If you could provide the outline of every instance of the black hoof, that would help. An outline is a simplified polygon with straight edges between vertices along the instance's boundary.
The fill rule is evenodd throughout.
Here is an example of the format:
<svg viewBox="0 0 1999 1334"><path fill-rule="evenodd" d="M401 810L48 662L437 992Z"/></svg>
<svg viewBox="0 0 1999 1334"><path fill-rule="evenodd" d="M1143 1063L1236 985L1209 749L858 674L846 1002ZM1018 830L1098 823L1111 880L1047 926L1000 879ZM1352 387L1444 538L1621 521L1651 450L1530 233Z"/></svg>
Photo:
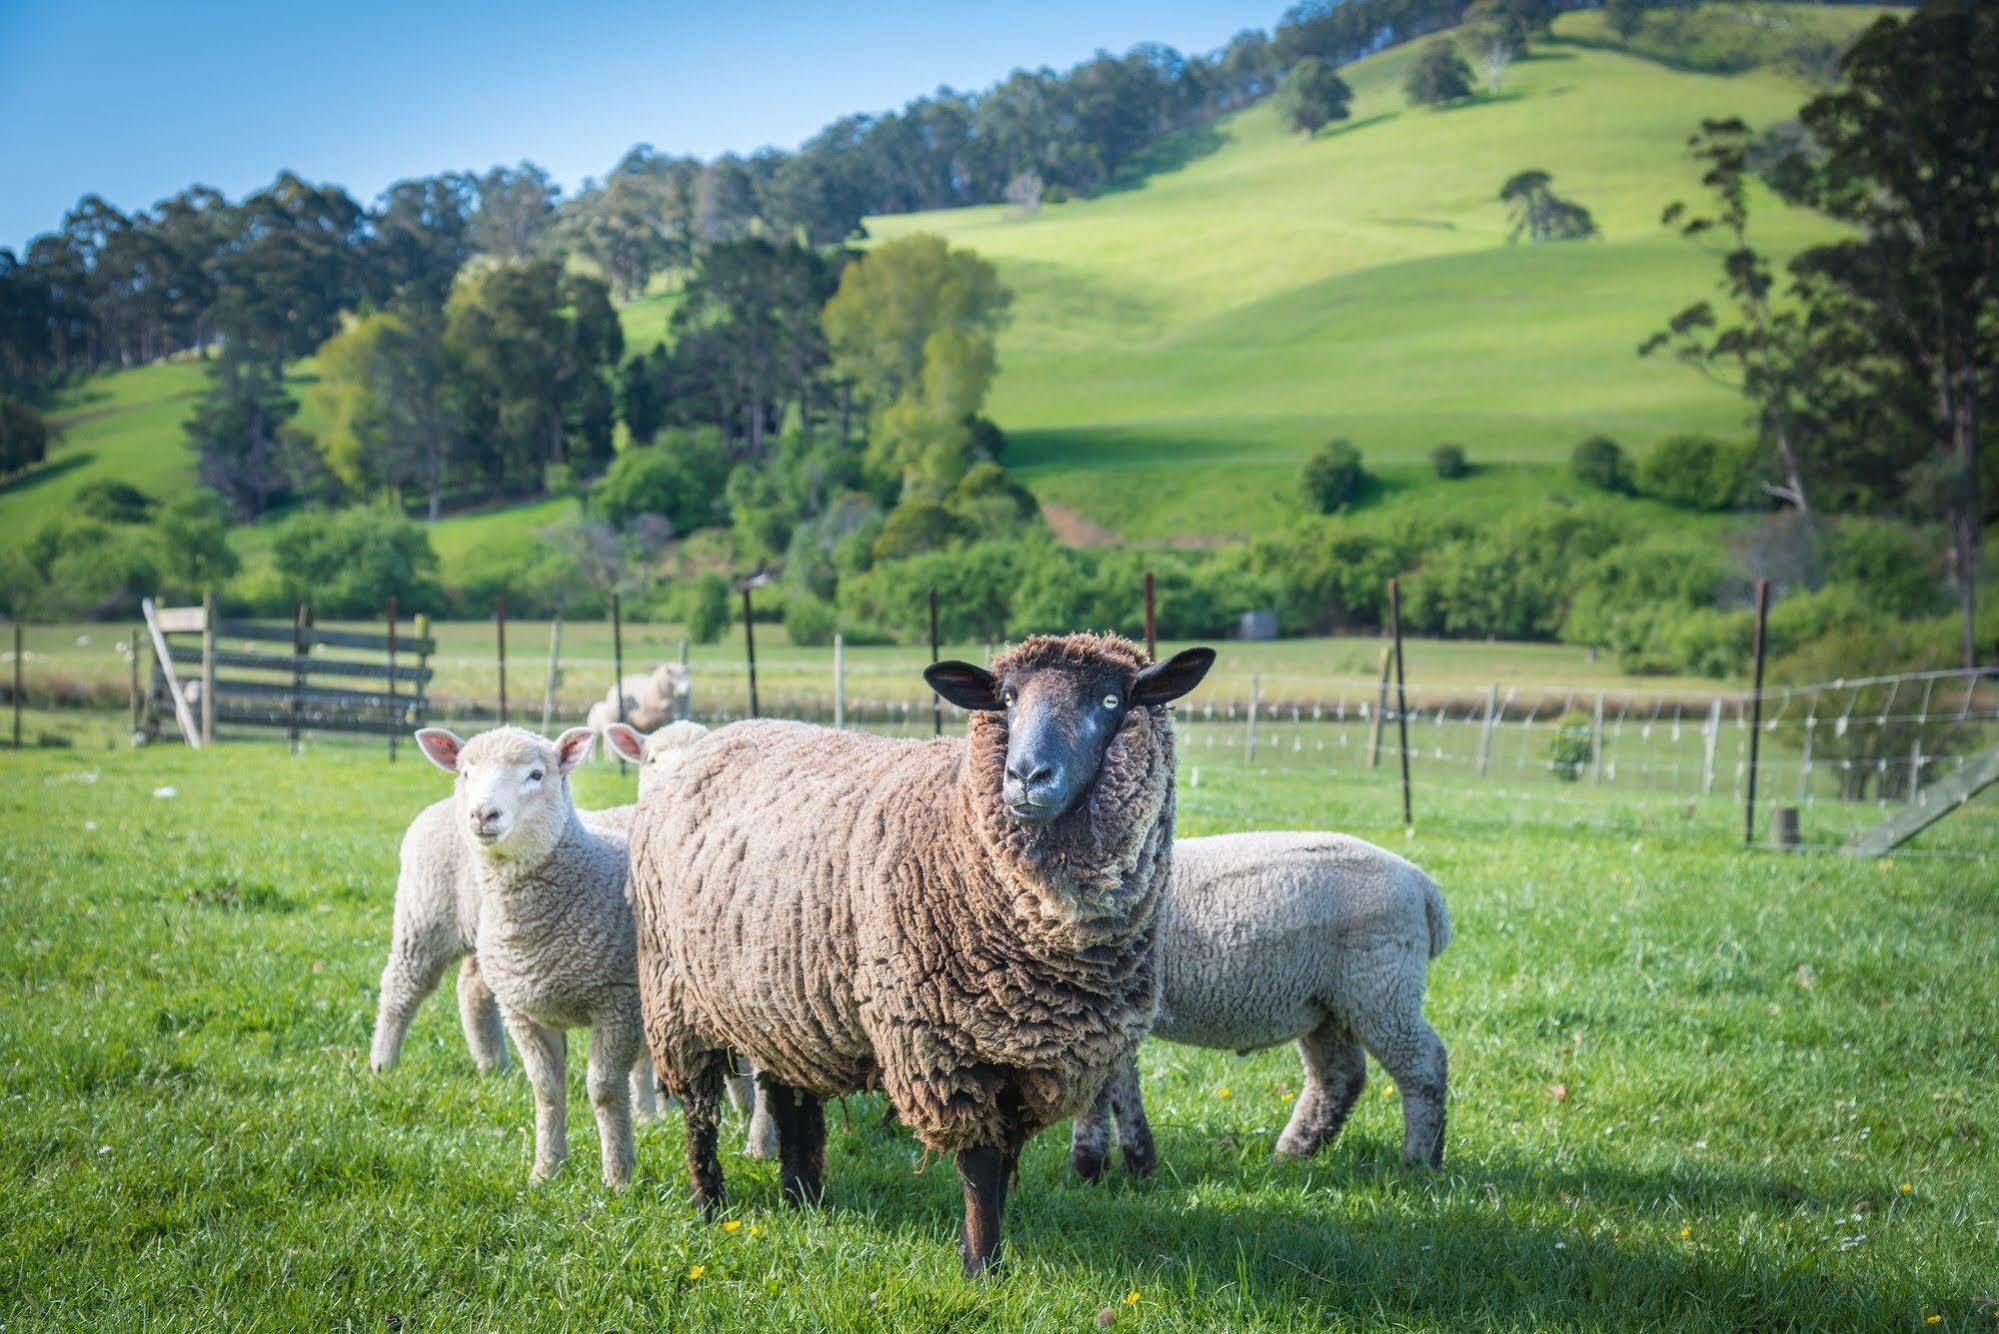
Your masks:
<svg viewBox="0 0 1999 1334"><path fill-rule="evenodd" d="M1103 1177L1105 1161L1102 1155L1079 1153L1072 1154L1072 1167L1080 1178L1092 1184L1098 1183Z"/></svg>
<svg viewBox="0 0 1999 1334"><path fill-rule="evenodd" d="M1123 1165L1129 1174L1137 1178L1145 1178L1150 1176L1156 1171L1158 1164L1156 1152L1149 1149L1135 1152L1128 1147L1122 1150Z"/></svg>

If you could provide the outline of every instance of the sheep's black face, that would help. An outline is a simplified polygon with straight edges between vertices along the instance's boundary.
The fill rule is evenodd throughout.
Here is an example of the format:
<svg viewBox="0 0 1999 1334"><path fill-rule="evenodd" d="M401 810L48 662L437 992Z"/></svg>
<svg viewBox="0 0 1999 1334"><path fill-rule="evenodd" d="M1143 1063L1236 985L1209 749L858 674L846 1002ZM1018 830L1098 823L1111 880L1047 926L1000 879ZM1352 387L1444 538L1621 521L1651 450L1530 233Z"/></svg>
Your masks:
<svg viewBox="0 0 1999 1334"><path fill-rule="evenodd" d="M1196 686L1215 659L1212 649L1188 649L1165 663L1140 669L1111 660L1004 666L999 676L963 662L937 663L925 671L926 680L948 700L967 709L1004 712L1007 720L1007 753L1001 798L1011 816L1025 823L1047 824L1070 812L1095 785L1107 751L1131 709L1167 704Z"/></svg>

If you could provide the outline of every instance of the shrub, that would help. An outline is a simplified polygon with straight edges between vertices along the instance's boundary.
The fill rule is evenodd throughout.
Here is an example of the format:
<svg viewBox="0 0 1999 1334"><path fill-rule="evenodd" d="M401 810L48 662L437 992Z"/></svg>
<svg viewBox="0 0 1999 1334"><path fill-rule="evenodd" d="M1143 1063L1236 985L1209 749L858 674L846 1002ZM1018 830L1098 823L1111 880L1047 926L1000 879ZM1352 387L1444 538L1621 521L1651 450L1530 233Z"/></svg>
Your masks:
<svg viewBox="0 0 1999 1334"><path fill-rule="evenodd" d="M140 598L156 591L160 584L156 537L147 529L76 516L57 516L45 521L14 549L5 553L9 603L12 614L57 619L89 619L128 616L136 611Z"/></svg>
<svg viewBox="0 0 1999 1334"><path fill-rule="evenodd" d="M1740 447L1705 436L1686 434L1663 438L1647 452L1638 470L1639 490L1677 507L1701 511L1717 511L1732 508L1741 500L1747 480L1747 453Z"/></svg>
<svg viewBox="0 0 1999 1334"><path fill-rule="evenodd" d="M1453 39L1440 36L1426 44L1410 64L1404 83L1405 96L1411 105L1436 106L1471 96L1472 90L1472 72L1459 53Z"/></svg>
<svg viewBox="0 0 1999 1334"><path fill-rule="evenodd" d="M943 505L979 537L1004 537L1016 534L1039 515L1039 506L1032 494L998 464L982 462L972 466L945 497Z"/></svg>
<svg viewBox="0 0 1999 1334"><path fill-rule="evenodd" d="M1459 479L1469 474L1470 468L1463 446L1451 443L1444 443L1434 447L1430 456L1433 468L1439 478L1447 480Z"/></svg>
<svg viewBox="0 0 1999 1334"><path fill-rule="evenodd" d="M160 542L162 567L171 592L183 596L198 596L203 589L225 582L236 574L240 564L227 539L227 511L219 496L203 491L180 497L165 507L153 523Z"/></svg>
<svg viewBox="0 0 1999 1334"><path fill-rule="evenodd" d="M1663 645L1669 660L1688 672L1717 678L1741 675L1747 668L1753 652L1754 618L1748 610L1724 611L1712 608L1700 608L1680 615L1661 626Z"/></svg>
<svg viewBox="0 0 1999 1334"><path fill-rule="evenodd" d="M1621 448L1609 438L1598 435L1578 443L1571 455L1571 471L1578 481L1597 489L1618 493L1629 493L1632 488L1631 470Z"/></svg>
<svg viewBox="0 0 1999 1334"><path fill-rule="evenodd" d="M19 398L0 394L0 475L8 475L44 461L53 434L42 415L31 405Z"/></svg>
<svg viewBox="0 0 1999 1334"><path fill-rule="evenodd" d="M790 642L796 646L821 646L831 642L837 625L836 610L831 603L805 592L788 590L785 598L783 622Z"/></svg>
<svg viewBox="0 0 1999 1334"><path fill-rule="evenodd" d="M1301 477L1301 489L1306 506L1315 512L1329 514L1340 512L1358 499L1368 480L1360 452L1344 438L1330 441L1307 461Z"/></svg>
<svg viewBox="0 0 1999 1334"><path fill-rule="evenodd" d="M87 517L109 523L138 524L147 522L157 505L153 498L126 482L101 477L86 483L78 489L72 501L73 508Z"/></svg>
<svg viewBox="0 0 1999 1334"><path fill-rule="evenodd" d="M601 517L620 528L641 514L657 514L667 519L679 535L716 522L714 499L727 477L725 452L715 431L664 431L656 444L626 448L591 491L591 503Z"/></svg>
<svg viewBox="0 0 1999 1334"><path fill-rule="evenodd" d="M1591 717L1579 711L1569 711L1558 720L1548 745L1548 760L1552 776L1564 781L1574 782L1579 780L1595 755L1594 723Z"/></svg>
<svg viewBox="0 0 1999 1334"><path fill-rule="evenodd" d="M941 504L933 501L916 500L904 502L891 512L873 546L873 556L876 561L895 560L946 549L972 536L972 526Z"/></svg>
<svg viewBox="0 0 1999 1334"><path fill-rule="evenodd" d="M434 576L438 563L426 530L396 510L370 507L333 512L311 512L295 515L279 525L273 540L273 559L292 600L309 602L320 616L379 616L393 597L403 612L436 612L442 609L443 596Z"/></svg>
<svg viewBox="0 0 1999 1334"><path fill-rule="evenodd" d="M1899 617L1916 617L1939 613L1948 608L1948 591L1936 543L1911 526L1887 521L1847 518L1836 523L1826 549L1826 573L1828 580L1854 584L1880 612Z"/></svg>
<svg viewBox="0 0 1999 1334"><path fill-rule="evenodd" d="M685 585L681 597L679 611L687 636L695 642L704 644L716 642L730 625L731 597L730 583L718 573L709 572L699 576Z"/></svg>

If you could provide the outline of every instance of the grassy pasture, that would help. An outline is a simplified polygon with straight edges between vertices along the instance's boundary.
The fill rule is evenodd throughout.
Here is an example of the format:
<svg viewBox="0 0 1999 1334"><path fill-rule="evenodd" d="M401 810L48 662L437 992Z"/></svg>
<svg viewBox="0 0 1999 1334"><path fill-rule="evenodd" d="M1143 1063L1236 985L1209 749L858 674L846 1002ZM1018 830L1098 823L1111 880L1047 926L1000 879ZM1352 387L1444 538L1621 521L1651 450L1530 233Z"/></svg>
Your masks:
<svg viewBox="0 0 1999 1334"><path fill-rule="evenodd" d="M1407 851L1446 886L1457 937L1433 970L1429 1014L1452 1049L1453 1099L1448 1167L1436 1175L1399 1166L1399 1118L1379 1072L1343 1138L1313 1163L1268 1161L1298 1070L1285 1050L1244 1057L1147 1044L1144 1077L1166 1165L1154 1180L1089 1189L1069 1179L1060 1130L1030 1145L1010 1221L1010 1273L981 1287L955 1275L956 1182L879 1122L876 1097L831 1116L828 1208L804 1215L781 1206L773 1167L728 1154L734 1227L702 1223L684 1203L677 1113L641 1132L638 1182L616 1198L597 1185L587 1100L572 1089L573 1164L549 1188L527 1190L530 1100L521 1076L475 1077L443 996L425 1006L399 1071L378 1080L364 1066L401 823L446 784L411 755L393 769L370 754L252 748L0 755L0 1085L5 1094L0 1280L9 1324L24 1327L652 1328L1079 1329L1108 1309L1122 1328L1922 1327L1991 1325L1996 1120L1989 838L1980 861L1909 856L1878 864L1754 855L1640 817L1615 829L1496 828L1468 808L1440 811L1405 840L1386 805L1279 771L1210 765L1180 796L1183 834L1252 827L1345 827ZM581 777L586 805L629 799L613 771Z"/></svg>

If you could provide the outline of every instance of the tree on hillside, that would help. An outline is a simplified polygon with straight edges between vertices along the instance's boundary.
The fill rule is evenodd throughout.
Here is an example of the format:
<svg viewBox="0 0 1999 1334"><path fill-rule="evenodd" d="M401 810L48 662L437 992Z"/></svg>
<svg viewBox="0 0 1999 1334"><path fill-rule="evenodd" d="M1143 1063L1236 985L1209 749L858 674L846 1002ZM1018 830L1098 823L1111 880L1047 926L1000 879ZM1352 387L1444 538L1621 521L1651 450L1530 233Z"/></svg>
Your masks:
<svg viewBox="0 0 1999 1334"><path fill-rule="evenodd" d="M275 364L308 354L338 328L341 310L353 308L368 295L365 210L337 186L316 186L287 171L270 186L246 199L230 218L231 225L220 250L209 262L217 293L213 324L244 355L259 355Z"/></svg>
<svg viewBox="0 0 1999 1334"><path fill-rule="evenodd" d="M284 390L281 373L274 363L231 341L208 367L208 386L185 429L198 454L199 479L224 499L238 520L253 520L298 491L310 446L288 424L299 406Z"/></svg>
<svg viewBox="0 0 1999 1334"><path fill-rule="evenodd" d="M1524 234L1533 242L1582 239L1597 235L1598 230L1588 210L1581 205L1557 196L1552 189L1552 177L1545 170L1531 169L1514 174L1504 184L1498 197L1508 208L1514 222L1508 236L1509 243L1516 242Z"/></svg>
<svg viewBox="0 0 1999 1334"><path fill-rule="evenodd" d="M1426 44L1409 66L1404 85L1405 94L1410 104L1434 107L1472 95L1472 72L1460 55L1455 43L1450 38L1438 38Z"/></svg>
<svg viewBox="0 0 1999 1334"><path fill-rule="evenodd" d="M1713 215L1693 215L1679 202L1667 208L1662 220L1693 240L1721 232L1722 286L1734 308L1734 321L1726 325L1706 300L1685 308L1640 347L1640 356L1669 348L1678 360L1744 395L1754 406L1759 436L1776 457L1782 480L1764 485L1769 494L1807 514L1811 509L1803 462L1804 422L1814 403L1825 403L1822 349L1814 347L1796 310L1778 308L1773 299L1775 285L1768 259L1749 242L1748 158L1756 139L1742 120L1707 120L1689 143L1690 154L1706 168L1701 180L1715 198Z"/></svg>
<svg viewBox="0 0 1999 1334"><path fill-rule="evenodd" d="M0 394L0 476L8 476L45 460L51 433L43 416L30 404L16 397Z"/></svg>
<svg viewBox="0 0 1999 1334"><path fill-rule="evenodd" d="M996 369L996 338L1011 299L992 265L970 250L952 250L942 238L920 234L887 242L847 267L821 318L836 373L852 382L871 410L868 462L877 478L916 487L931 499L941 498L975 460L973 424Z"/></svg>
<svg viewBox="0 0 1999 1334"><path fill-rule="evenodd" d="M323 428L315 441L329 469L351 489L365 495L387 491L399 499L412 490L426 496L429 520L440 517L446 468L459 451L463 433L452 366L443 344L441 317L378 312L350 320L345 329L320 347L316 359L318 377L309 394Z"/></svg>
<svg viewBox="0 0 1999 1334"><path fill-rule="evenodd" d="M1275 97L1275 107L1282 123L1311 137L1326 123L1347 118L1353 93L1351 89L1332 67L1310 55L1297 62L1279 85Z"/></svg>
<svg viewBox="0 0 1999 1334"><path fill-rule="evenodd" d="M788 404L803 404L828 356L818 314L835 286L835 268L812 250L793 244L777 245L758 237L715 245L704 254L672 319L678 336L702 331L708 337L685 345L688 356L703 351L727 410L721 425L732 436L743 439L752 458L764 455L767 435L782 422Z"/></svg>
<svg viewBox="0 0 1999 1334"><path fill-rule="evenodd" d="M493 265L456 286L445 312L444 344L456 367L465 412L464 436L477 468L500 488L518 493L539 490L546 479L545 465L564 462L581 472L595 471L611 458L615 400L607 376L622 353L622 334L605 285L594 277L565 273L553 259Z"/></svg>
<svg viewBox="0 0 1999 1334"><path fill-rule="evenodd" d="M1644 27L1646 0L1606 0L1603 8L1605 25L1621 40L1629 43Z"/></svg>
<svg viewBox="0 0 1999 1334"><path fill-rule="evenodd" d="M1814 329L1847 337L1863 354L1848 367L1924 444L1905 475L1909 501L1944 519L1950 528L1953 572L1959 596L1964 666L1976 663L1975 592L1985 506L1982 445L1994 429L1987 405L1999 392L1999 8L1958 0L1940 0L1904 17L1882 17L1863 33L1840 63L1846 86L1808 102L1799 116L1818 151L1816 160L1795 160L1775 177L1780 191L1853 228L1851 238L1806 251L1791 266L1812 309Z"/></svg>
<svg viewBox="0 0 1999 1334"><path fill-rule="evenodd" d="M552 222L559 191L545 170L525 160L514 169L496 165L477 179L477 205L471 220L472 239L480 252L504 259L522 260L533 256L542 236Z"/></svg>
<svg viewBox="0 0 1999 1334"><path fill-rule="evenodd" d="M1502 0L1476 0L1465 13L1462 29L1469 44L1485 73L1489 92L1498 93L1505 72L1512 62L1525 53L1527 46L1527 26L1520 16Z"/></svg>
<svg viewBox="0 0 1999 1334"><path fill-rule="evenodd" d="M473 202L476 184L469 176L449 173L431 177L398 182L383 193L372 219L368 261L378 295L430 311L441 310L459 268L473 253Z"/></svg>

